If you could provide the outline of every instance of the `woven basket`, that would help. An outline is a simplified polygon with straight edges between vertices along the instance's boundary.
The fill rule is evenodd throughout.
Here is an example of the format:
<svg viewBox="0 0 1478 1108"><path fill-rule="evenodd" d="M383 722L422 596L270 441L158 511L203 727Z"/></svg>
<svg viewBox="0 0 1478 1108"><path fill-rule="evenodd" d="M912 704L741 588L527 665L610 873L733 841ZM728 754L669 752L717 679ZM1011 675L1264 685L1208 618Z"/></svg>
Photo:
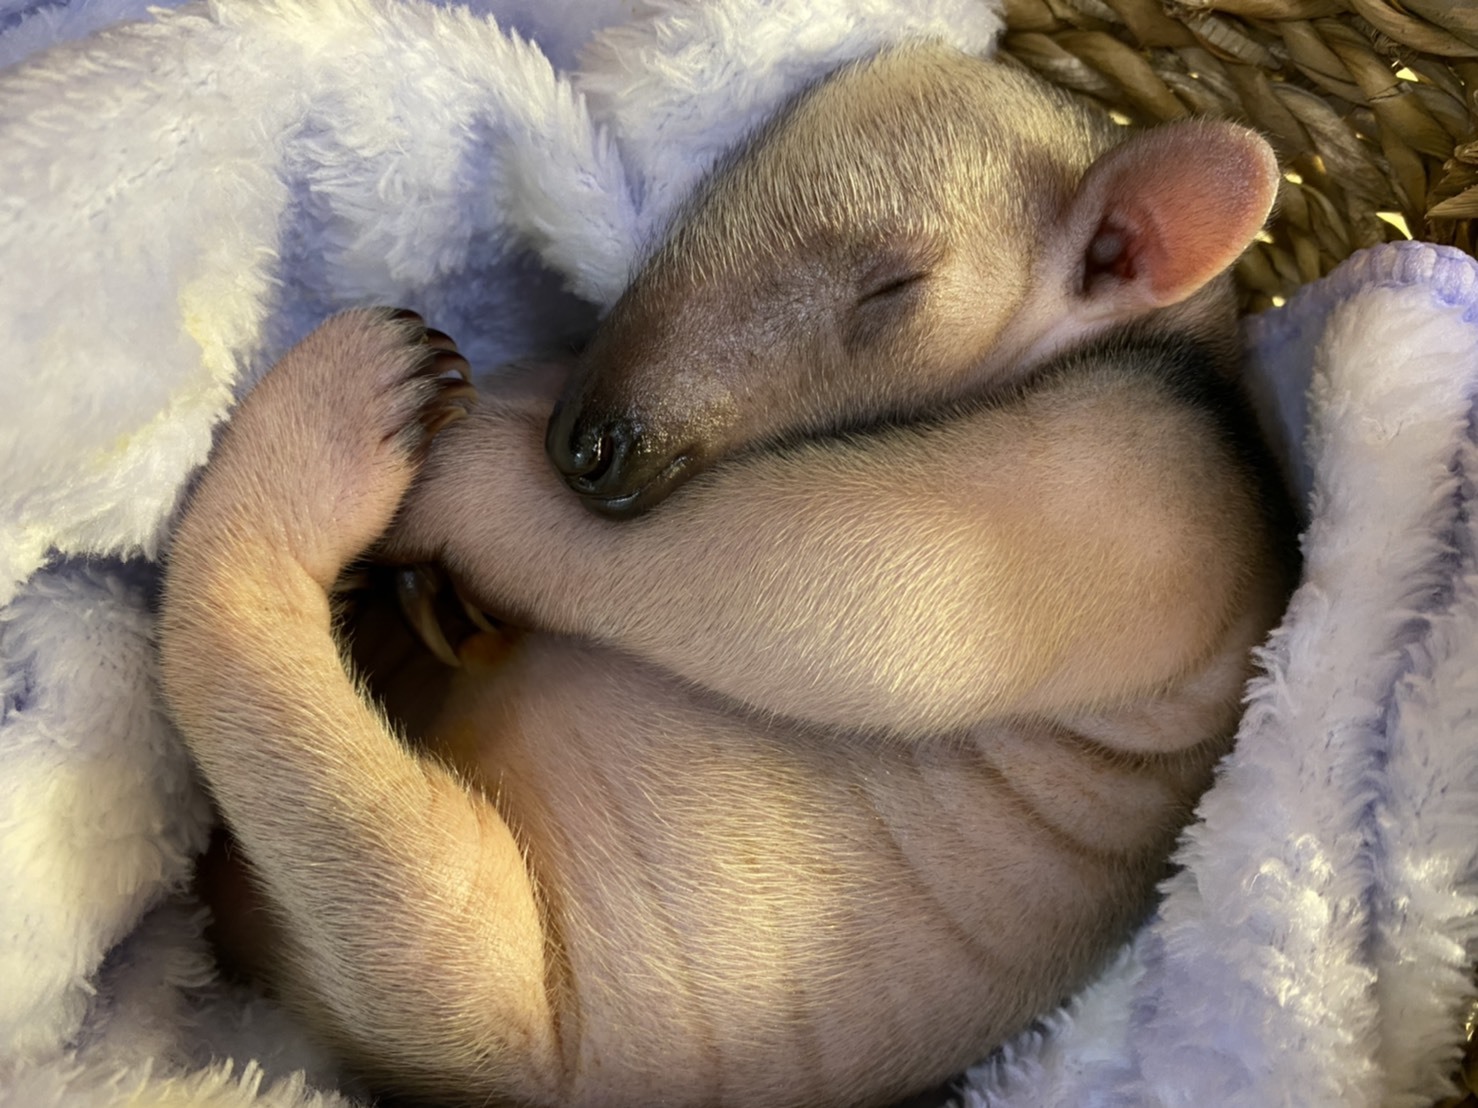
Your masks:
<svg viewBox="0 0 1478 1108"><path fill-rule="evenodd" d="M1005 0L1007 27L1001 53L1055 83L1105 104L1121 122L1147 124L1190 116L1228 117L1256 128L1270 139L1284 168L1274 219L1236 269L1247 311L1280 304L1300 285L1321 277L1359 248L1406 237L1456 246L1473 255L1478 244L1478 0ZM1467 1093L1442 1102L1444 1108L1478 1108L1477 1009L1466 1026L1469 1048L1457 1083Z"/></svg>
<svg viewBox="0 0 1478 1108"><path fill-rule="evenodd" d="M1478 244L1478 0L1005 0L1007 27L1002 53L1057 84L1103 102L1122 122L1151 123L1196 115L1228 118L1247 123L1269 137L1285 170L1273 222L1236 271L1248 311L1279 304L1298 286L1320 277L1359 248L1406 237L1456 246L1472 254Z"/></svg>

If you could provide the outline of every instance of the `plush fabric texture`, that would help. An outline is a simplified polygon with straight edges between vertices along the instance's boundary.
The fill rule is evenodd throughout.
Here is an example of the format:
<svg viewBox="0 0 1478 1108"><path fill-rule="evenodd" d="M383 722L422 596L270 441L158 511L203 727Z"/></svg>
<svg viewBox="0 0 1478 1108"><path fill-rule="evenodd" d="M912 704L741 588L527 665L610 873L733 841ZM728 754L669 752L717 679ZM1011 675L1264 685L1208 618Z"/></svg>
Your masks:
<svg viewBox="0 0 1478 1108"><path fill-rule="evenodd" d="M983 0L600 0L225 0L184 6L127 0L0 0L0 673L0 1107L165 1105L327 1108L355 1097L280 1010L218 979L186 884L208 830L208 807L155 694L150 614L158 557L183 492L231 404L290 343L335 309L368 302L411 306L456 336L480 371L584 334L713 159L795 92L840 63L909 37L932 36L987 54L1000 20ZM1161 912L1095 986L970 1075L971 1104L1418 1104L1443 1090L1471 987L1478 772L1467 735L1478 701L1471 408L1478 379L1478 266L1456 253L1415 245L1370 253L1249 328L1256 373L1310 506L1306 580L1266 653L1268 674L1254 685L1239 743L1186 839Z"/></svg>

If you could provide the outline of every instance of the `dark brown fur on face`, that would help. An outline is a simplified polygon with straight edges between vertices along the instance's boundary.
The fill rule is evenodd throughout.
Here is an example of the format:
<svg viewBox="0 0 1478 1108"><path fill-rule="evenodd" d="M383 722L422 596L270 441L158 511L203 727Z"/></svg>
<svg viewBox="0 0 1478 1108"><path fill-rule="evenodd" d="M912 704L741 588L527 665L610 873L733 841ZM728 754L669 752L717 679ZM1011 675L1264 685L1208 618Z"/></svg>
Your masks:
<svg viewBox="0 0 1478 1108"><path fill-rule="evenodd" d="M367 310L333 318L281 361L237 411L180 525L171 554L161 637L165 690L186 738L256 873L280 936L268 971L275 989L379 1089L446 1102L557 1105L881 1105L953 1074L1079 986L1144 911L1175 838L1231 737L1252 648L1279 614L1292 571L1281 486L1227 370L1230 308L1215 279L1261 225L1275 172L1260 139L1220 124L1167 128L1121 144L1030 80L933 47L895 53L824 86L714 180L602 329L565 396L626 395L654 417L711 423L702 472L653 513L618 524L583 510L541 455L561 370L508 381L428 445L456 394L439 382L420 326ZM430 754L403 743L346 672L332 633L330 591L343 568L378 540L385 557L440 560L475 601L525 630L515 640L481 631L462 644L460 668L378 675ZM901 240L879 221L894 206L930 235L928 283L879 312L865 279ZM816 180L816 196L787 189L798 176Z"/></svg>

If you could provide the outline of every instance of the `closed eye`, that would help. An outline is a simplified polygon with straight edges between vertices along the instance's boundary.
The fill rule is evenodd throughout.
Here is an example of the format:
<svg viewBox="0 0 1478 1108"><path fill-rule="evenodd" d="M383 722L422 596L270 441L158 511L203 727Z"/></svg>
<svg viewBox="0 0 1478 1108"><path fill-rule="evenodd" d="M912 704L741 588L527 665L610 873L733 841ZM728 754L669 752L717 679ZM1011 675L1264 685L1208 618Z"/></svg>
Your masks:
<svg viewBox="0 0 1478 1108"><path fill-rule="evenodd" d="M922 291L930 274L930 270L892 264L885 269L877 268L859 285L862 291L846 318L844 341L848 348L856 351L885 341L911 318L923 302Z"/></svg>
<svg viewBox="0 0 1478 1108"><path fill-rule="evenodd" d="M859 305L880 301L896 296L923 281L929 274L925 271L918 271L886 279L862 295L858 301Z"/></svg>

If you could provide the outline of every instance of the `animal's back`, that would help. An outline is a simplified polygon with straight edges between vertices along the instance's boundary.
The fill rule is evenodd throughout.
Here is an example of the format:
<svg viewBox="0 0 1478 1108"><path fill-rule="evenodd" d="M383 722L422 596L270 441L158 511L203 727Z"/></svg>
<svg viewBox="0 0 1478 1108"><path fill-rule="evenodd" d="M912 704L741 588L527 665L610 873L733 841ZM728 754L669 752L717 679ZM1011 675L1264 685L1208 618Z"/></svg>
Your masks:
<svg viewBox="0 0 1478 1108"><path fill-rule="evenodd" d="M1110 421L1117 405L1138 406L1145 422L1123 427L1131 439L1153 424L1160 433L1142 444L1141 475L1101 474L1143 496L1162 485L1166 502L1118 506L1124 520L1168 514L1166 563L1180 578L1158 584L1185 599L1180 626L1165 626L1165 638L1196 645L1164 666L1162 687L1087 711L1009 713L921 741L807 725L698 687L617 650L556 635L526 634L487 665L468 650L438 720L428 728L485 787L520 840L543 900L571 1102L882 1104L977 1059L981 1052L1069 994L1143 913L1177 834L1232 736L1251 648L1276 616L1290 573L1274 471L1252 443L1246 412L1218 410L1227 387L1196 399L1170 379L1195 347L1169 367L1078 358L1048 389L1055 412L1077 405ZM885 448L889 436L954 435L974 424L957 414L945 424L880 431L870 449ZM1031 408L1030 392L998 403ZM1110 655L1103 664L1131 668L1134 660Z"/></svg>

